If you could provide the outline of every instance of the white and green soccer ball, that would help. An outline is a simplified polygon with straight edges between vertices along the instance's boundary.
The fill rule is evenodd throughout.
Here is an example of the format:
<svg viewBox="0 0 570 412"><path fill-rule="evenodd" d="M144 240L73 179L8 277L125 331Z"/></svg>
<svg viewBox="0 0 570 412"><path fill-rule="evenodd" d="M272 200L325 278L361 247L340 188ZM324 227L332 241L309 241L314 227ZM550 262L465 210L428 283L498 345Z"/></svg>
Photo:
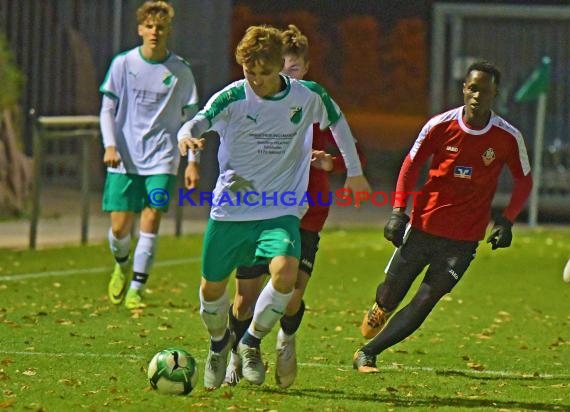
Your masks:
<svg viewBox="0 0 570 412"><path fill-rule="evenodd" d="M189 394L196 385L198 375L196 362L192 355L183 349L175 348L170 348L158 352L151 360L148 367L148 376L150 384L152 388L166 394L183 395Z"/></svg>

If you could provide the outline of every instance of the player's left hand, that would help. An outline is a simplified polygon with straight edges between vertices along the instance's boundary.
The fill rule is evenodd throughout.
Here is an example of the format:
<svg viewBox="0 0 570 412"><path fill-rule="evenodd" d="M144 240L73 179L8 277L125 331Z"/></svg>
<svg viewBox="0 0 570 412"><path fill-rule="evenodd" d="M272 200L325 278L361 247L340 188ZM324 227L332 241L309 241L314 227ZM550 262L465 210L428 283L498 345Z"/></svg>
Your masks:
<svg viewBox="0 0 570 412"><path fill-rule="evenodd" d="M510 246L512 241L512 229L513 223L501 215L495 219L494 225L490 235L487 239L487 243L491 243L493 250L500 248L506 248Z"/></svg>
<svg viewBox="0 0 570 412"><path fill-rule="evenodd" d="M328 172L333 170L333 163L332 156L324 151L318 150L313 150L311 160L311 166L317 169L323 170Z"/></svg>
<svg viewBox="0 0 570 412"><path fill-rule="evenodd" d="M191 189L196 188L198 184L200 179L199 166L197 162L189 161L185 170L185 175L184 179L186 188Z"/></svg>
<svg viewBox="0 0 570 412"><path fill-rule="evenodd" d="M345 182L344 187L352 191L354 198L354 206L358 208L363 200L368 200L370 197L371 188L365 176L362 175L347 177Z"/></svg>

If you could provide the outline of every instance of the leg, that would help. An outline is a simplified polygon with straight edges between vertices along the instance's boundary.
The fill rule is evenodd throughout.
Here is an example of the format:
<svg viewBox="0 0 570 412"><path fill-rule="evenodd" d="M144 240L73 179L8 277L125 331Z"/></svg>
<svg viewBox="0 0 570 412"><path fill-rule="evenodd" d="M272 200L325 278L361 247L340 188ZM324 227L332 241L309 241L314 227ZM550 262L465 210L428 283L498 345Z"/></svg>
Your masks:
<svg viewBox="0 0 570 412"><path fill-rule="evenodd" d="M434 251L428 270L420 287L410 302L396 314L383 330L359 351L366 356L374 358L383 351L410 336L414 331L418 329L438 302L445 294L449 293L461 278L474 258L477 245L477 242L463 242L440 238L431 240Z"/></svg>
<svg viewBox="0 0 570 412"><path fill-rule="evenodd" d="M310 278L310 274L303 270L299 270L297 274L297 279L293 293L285 311L285 315L280 320L281 327L280 331L289 336L293 336L300 326L304 314L305 308L303 297Z"/></svg>
<svg viewBox="0 0 570 412"><path fill-rule="evenodd" d="M226 289L228 281L227 277L220 281L210 281L203 277L201 281L200 290L200 303L201 301L200 313L203 321L213 341L220 341L226 333L227 329L229 302Z"/></svg>
<svg viewBox="0 0 570 412"><path fill-rule="evenodd" d="M164 190L171 194L176 182L176 176L168 174L156 174L158 175L139 176L137 189L142 205L142 209L140 221L140 230L139 239L135 251L133 265L133 278L125 300L125 306L129 309L133 309L145 307L142 302L140 292L144 287L148 279L153 264L156 251L158 236L162 213L167 213L169 205L168 200L165 204L157 205L151 204L149 200L149 193L153 193L153 190Z"/></svg>
<svg viewBox="0 0 570 412"><path fill-rule="evenodd" d="M243 364L243 375L250 383L261 384L265 378L265 368L261 359L260 346L261 339L266 336L284 314L288 303L293 293L298 263L298 259L291 256L277 256L272 259L269 267L272 277L262 291L255 306L253 320L247 331L244 335L237 349Z"/></svg>
<svg viewBox="0 0 570 412"><path fill-rule="evenodd" d="M126 291L128 263L130 251L131 239L130 235L134 220L134 213L126 211L115 211L110 213L111 221L111 226L108 236L110 248L116 261L115 268L108 285L108 294L110 301L114 304L120 304L125 296Z"/></svg>
<svg viewBox="0 0 570 412"><path fill-rule="evenodd" d="M447 292L435 288L427 282L423 281L421 285L409 304L404 307L393 316L391 320L386 326L378 335L362 348L365 352L378 354L406 338L419 328L436 304Z"/></svg>
<svg viewBox="0 0 570 412"><path fill-rule="evenodd" d="M110 213L111 227L108 235L110 247L116 261L115 268L108 286L108 293L110 301L115 304L121 303L126 293L128 261L129 257L131 240L130 235L134 221L134 214L142 210L140 187L140 176L118 173L107 173L102 202L102 210Z"/></svg>
<svg viewBox="0 0 570 412"><path fill-rule="evenodd" d="M432 239L426 234L411 228L407 233L403 244L393 254L385 270L386 274L385 281L377 286L375 302L365 315L361 325L361 333L364 338L371 339L378 335L385 327L393 312L404 298L418 275L429 262L429 253ZM376 354L365 351L361 348L354 353L353 360L354 368L363 373L373 373L378 372L376 365Z"/></svg>
<svg viewBox="0 0 570 412"><path fill-rule="evenodd" d="M243 374L245 379L252 383L261 384L265 378L265 369L261 358L260 345L261 339L266 336L275 324L284 314L288 303L291 298L296 280L300 253L299 219L292 216L284 216L277 218L260 221L260 234L256 241L256 249L255 256L259 258L270 259L270 270L271 278L262 291L255 306L253 320L238 346L238 352L243 364Z"/></svg>
<svg viewBox="0 0 570 412"><path fill-rule="evenodd" d="M424 282L420 287L409 304L396 313L388 324L382 329L380 333L358 351L357 351L353 360L355 368L360 372L367 373L373 373L378 371L375 364L377 354L401 341L413 333L423 322L436 304L443 295L434 290L430 285Z"/></svg>
<svg viewBox="0 0 570 412"><path fill-rule="evenodd" d="M269 269L267 265L258 265L249 267L238 267L236 275L236 292L234 298L234 302L229 309L229 327L236 339L231 352L229 361L226 370L226 375L224 381L224 385L234 386L239 382L242 376L242 366L241 361L237 353L237 345L245 333L251 323L253 316L253 309L262 287L265 280L265 274L269 274Z"/></svg>
<svg viewBox="0 0 570 412"><path fill-rule="evenodd" d="M296 342L295 333L299 328L305 312L305 304L303 300L303 296L310 277L305 271L299 269L298 277L293 294L286 309L286 314L280 320L281 327L278 332L276 346L276 358L275 379L277 384L282 388L287 388L294 383L297 373Z"/></svg>
<svg viewBox="0 0 570 412"><path fill-rule="evenodd" d="M228 321L229 301L226 289L230 274L241 261L241 256L253 256L255 248L253 242L248 242L248 236L251 231L250 225L243 225L233 222L215 221L210 218L205 232L202 251L202 270L203 276L200 288L200 314L210 336L210 346L208 356L205 363L204 386L208 389L216 389L223 383L227 364L227 359L233 344L233 336L228 327Z"/></svg>
<svg viewBox="0 0 570 412"><path fill-rule="evenodd" d="M248 319L252 319L255 305L261 290L265 281L265 277L264 275L269 273L269 267L263 264L258 271L260 275L257 275L253 278L245 278L240 272L243 268L238 268L238 274L236 277L236 292L234 298L233 310L232 313L238 321L242 321Z"/></svg>
<svg viewBox="0 0 570 412"><path fill-rule="evenodd" d="M229 301L226 289L228 280L227 276L223 281L209 281L203 277L201 281L200 290L200 314L203 322L207 329L210 336L210 349L206 361L206 365L204 375L204 387L208 390L219 388L224 380L227 358L233 344L233 339L228 327L228 317Z"/></svg>
<svg viewBox="0 0 570 412"><path fill-rule="evenodd" d="M253 318L254 308L259 295L264 283L265 279L264 275L269 273L269 269L267 265L260 265L247 268L239 267L236 277L236 292L234 298L234 302L230 309L230 328L236 337L236 344L234 348L237 349L237 344L241 339L250 325ZM253 273L254 277L249 276L249 273ZM244 275L247 271L248 275Z"/></svg>
<svg viewBox="0 0 570 412"><path fill-rule="evenodd" d="M146 284L154 261L157 246L158 234L161 218L161 211L147 207L142 210L140 220L140 228L139 239L135 250L133 262L133 278L125 299L125 306L129 309L145 308L145 304L142 301L140 293Z"/></svg>
<svg viewBox="0 0 570 412"><path fill-rule="evenodd" d="M287 306L285 315L280 320L281 328L278 333L276 348L277 354L275 376L276 381L279 386L283 388L287 388L293 384L297 375L296 343L295 334L301 324L305 311L305 305L303 298L305 291L311 276L314 265L320 237L318 232L300 229L301 243L301 254L299 267L294 291L292 297Z"/></svg>
<svg viewBox="0 0 570 412"><path fill-rule="evenodd" d="M298 259L292 256L276 256L270 261L269 269L272 277L262 291L255 306L253 320L252 324L248 330L251 336L261 339L268 334L271 329L284 314L287 306L292 296L297 275Z"/></svg>
<svg viewBox="0 0 570 412"><path fill-rule="evenodd" d="M425 238L424 234L412 229L405 240L403 245L395 251L386 268L386 276L384 281L377 286L375 302L364 317L361 326L361 333L363 337L370 339L377 335L386 324L390 316L404 298L418 275L428 263L429 238Z"/></svg>
<svg viewBox="0 0 570 412"><path fill-rule="evenodd" d="M134 221L134 213L127 211L115 211L110 213L111 219L111 229L110 234L115 238L120 240L130 235Z"/></svg>

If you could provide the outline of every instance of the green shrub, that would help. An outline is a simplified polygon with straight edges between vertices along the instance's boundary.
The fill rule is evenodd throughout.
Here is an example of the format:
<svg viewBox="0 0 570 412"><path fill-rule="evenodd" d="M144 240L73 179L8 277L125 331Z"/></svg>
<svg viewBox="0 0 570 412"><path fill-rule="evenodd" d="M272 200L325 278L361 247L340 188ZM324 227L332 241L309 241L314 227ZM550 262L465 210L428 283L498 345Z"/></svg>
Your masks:
<svg viewBox="0 0 570 412"><path fill-rule="evenodd" d="M6 38L2 35L0 35L0 79L2 79L0 82L0 110L3 110L4 108L11 107L17 104L21 93L24 82L24 76L13 61L13 57L8 45Z"/></svg>

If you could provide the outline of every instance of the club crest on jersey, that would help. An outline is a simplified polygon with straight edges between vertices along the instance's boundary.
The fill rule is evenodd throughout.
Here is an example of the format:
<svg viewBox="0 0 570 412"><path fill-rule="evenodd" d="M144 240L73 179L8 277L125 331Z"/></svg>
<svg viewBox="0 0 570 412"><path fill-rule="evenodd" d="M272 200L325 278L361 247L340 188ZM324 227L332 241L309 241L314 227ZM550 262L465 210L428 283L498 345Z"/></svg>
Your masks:
<svg viewBox="0 0 570 412"><path fill-rule="evenodd" d="M298 107L291 107L289 110L289 117L291 122L295 124L299 123L302 117L302 108L297 106Z"/></svg>
<svg viewBox="0 0 570 412"><path fill-rule="evenodd" d="M471 179L472 175L472 167L462 166L455 166L454 169L454 177L456 177L466 179Z"/></svg>
<svg viewBox="0 0 570 412"><path fill-rule="evenodd" d="M488 166L495 160L496 156L494 151L492 148L488 148L482 155L483 162L485 166Z"/></svg>
<svg viewBox="0 0 570 412"><path fill-rule="evenodd" d="M164 74L162 82L165 86L169 87L172 85L173 79L173 74L169 72L164 73Z"/></svg>

